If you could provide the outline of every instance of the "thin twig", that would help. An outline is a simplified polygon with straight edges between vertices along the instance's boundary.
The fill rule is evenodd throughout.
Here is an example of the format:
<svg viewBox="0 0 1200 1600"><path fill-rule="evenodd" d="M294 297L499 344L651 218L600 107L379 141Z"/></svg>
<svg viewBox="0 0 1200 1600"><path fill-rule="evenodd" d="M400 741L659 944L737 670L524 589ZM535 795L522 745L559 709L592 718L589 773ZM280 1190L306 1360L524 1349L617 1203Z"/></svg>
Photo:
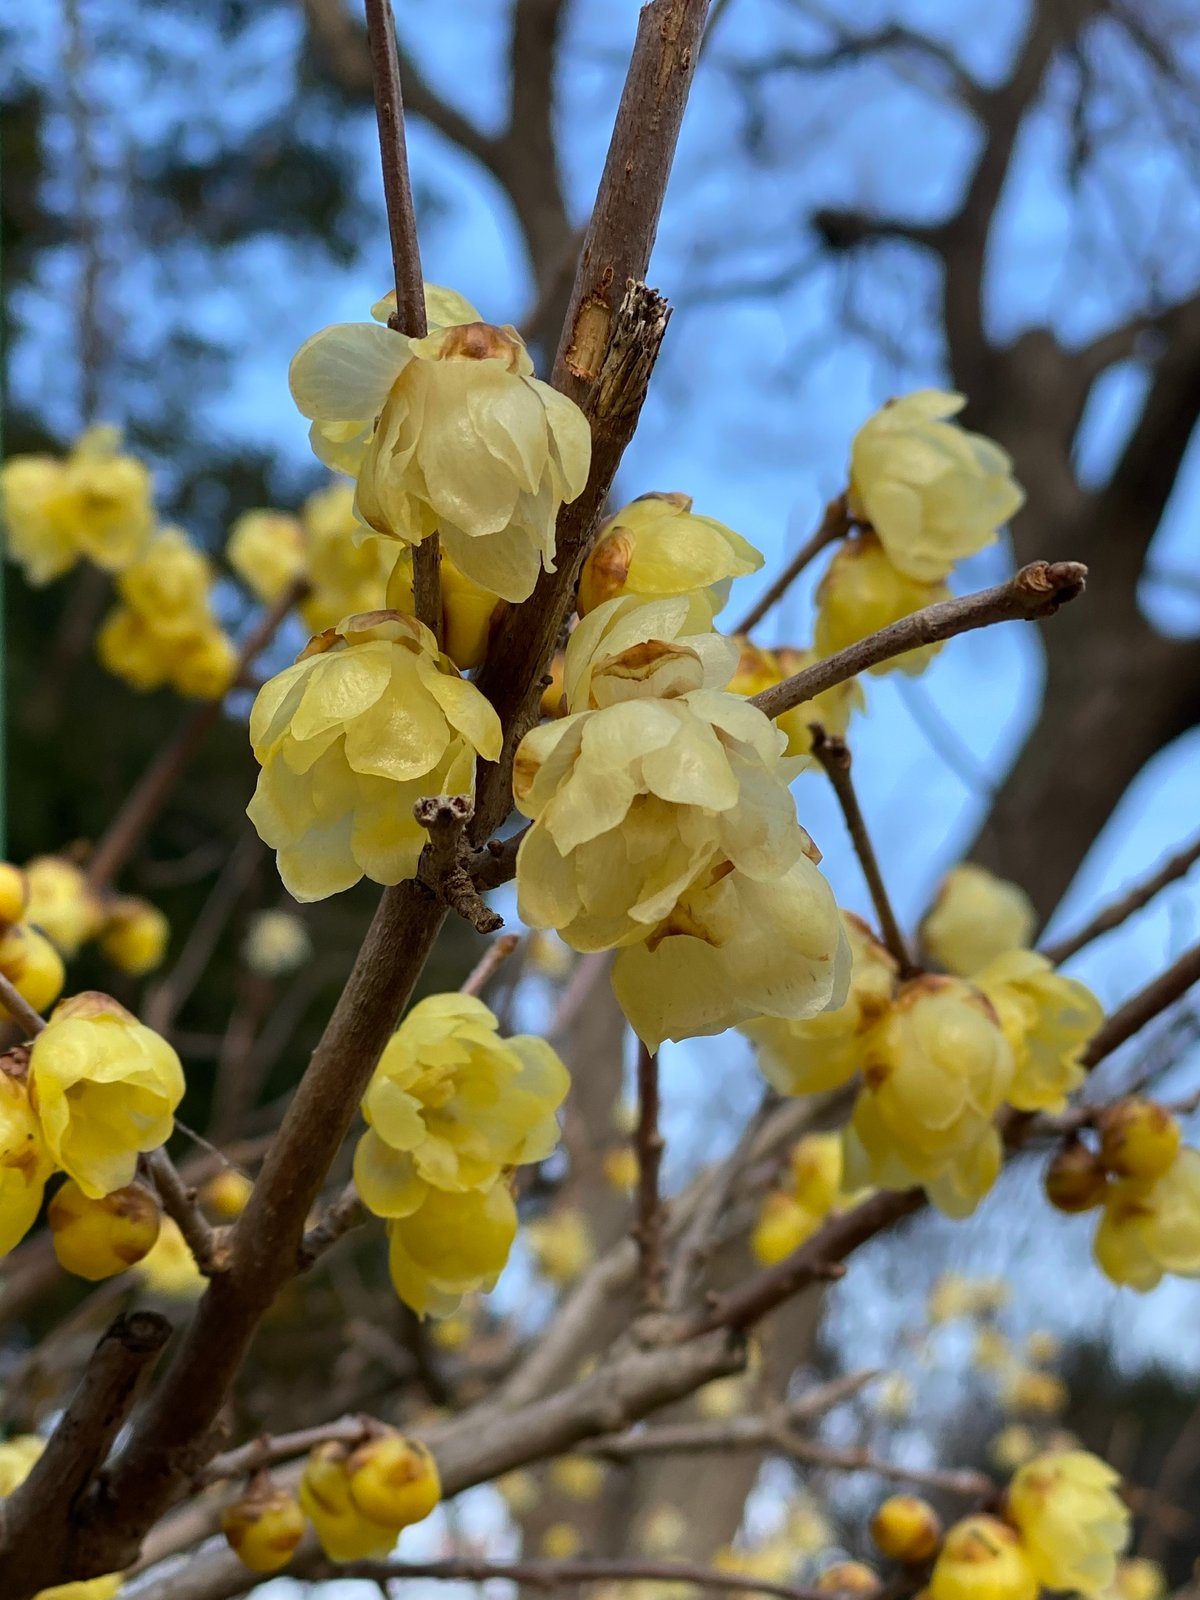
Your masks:
<svg viewBox="0 0 1200 1600"><path fill-rule="evenodd" d="M299 1270L307 1270L329 1249L347 1233L367 1220L368 1213L352 1181L347 1183L321 1219L304 1234L298 1253Z"/></svg>
<svg viewBox="0 0 1200 1600"><path fill-rule="evenodd" d="M1110 1014L1083 1051L1080 1059L1085 1067L1092 1068L1185 994L1195 984L1200 981L1200 943L1184 953L1178 960L1115 1011Z"/></svg>
<svg viewBox="0 0 1200 1600"><path fill-rule="evenodd" d="M1151 876L1099 912L1076 934L1045 947L1042 953L1056 965L1060 965L1105 933L1120 925L1176 880L1183 877L1200 858L1200 836L1189 845L1172 856Z"/></svg>
<svg viewBox="0 0 1200 1600"><path fill-rule="evenodd" d="M827 503L821 523L767 590L731 632L735 634L747 634L781 600L797 577L822 550L846 536L851 526L845 493Z"/></svg>
<svg viewBox="0 0 1200 1600"><path fill-rule="evenodd" d="M750 698L771 719L878 664L921 646L941 642L964 632L1010 620L1031 621L1046 617L1083 592L1088 569L1077 562L1035 562L1022 568L1006 582L972 594L926 607L836 653Z"/></svg>
<svg viewBox="0 0 1200 1600"><path fill-rule="evenodd" d="M397 306L388 318L389 327L418 340L427 334L423 278L413 196L407 155L403 101L394 19L390 0L365 0L366 23ZM436 530L413 548L414 605L416 614L441 643L440 544Z"/></svg>
<svg viewBox="0 0 1200 1600"><path fill-rule="evenodd" d="M164 1147L145 1155L145 1164L168 1216L177 1224L202 1274L209 1277L227 1269L228 1253L223 1230L212 1228L197 1206L195 1191L190 1188L174 1165Z"/></svg>
<svg viewBox="0 0 1200 1600"><path fill-rule="evenodd" d="M663 1240L664 1208L660 1193L660 1172L664 1141L659 1128L659 1081L657 1056L639 1040L637 1061L638 1120L635 1135L638 1164L637 1219L633 1232L639 1251L641 1289L643 1309L656 1311L662 1309L664 1266L662 1246Z"/></svg>
<svg viewBox="0 0 1200 1600"><path fill-rule="evenodd" d="M304 1455L320 1444L331 1442L355 1445L374 1432L381 1431L384 1425L362 1415L342 1418L316 1426L281 1435L265 1434L243 1445L214 1457L195 1479L198 1486L210 1484L221 1480L247 1476L256 1471Z"/></svg>
<svg viewBox="0 0 1200 1600"><path fill-rule="evenodd" d="M89 887L95 891L109 886L140 845L146 833L219 718L223 700L211 700L196 709L149 764L95 848L85 868ZM244 677L247 669L270 643L279 627L308 587L302 580L288 589L263 616L244 641L238 654L237 681Z"/></svg>
<svg viewBox="0 0 1200 1600"><path fill-rule="evenodd" d="M460 992L465 995L478 996L489 984L500 967L515 951L520 941L519 936L514 934L506 934L495 940L488 948L460 987Z"/></svg>
<svg viewBox="0 0 1200 1600"><path fill-rule="evenodd" d="M919 970L914 963L893 910L857 797L851 773L851 753L841 737L829 736L821 725L815 723L811 726L812 754L829 778L842 811L853 846L868 886L885 944L898 964L902 978L910 978Z"/></svg>
<svg viewBox="0 0 1200 1600"><path fill-rule="evenodd" d="M504 839L491 839L481 848L473 851L467 861L468 868L477 888L481 891L497 887L512 880L516 873L516 860L522 842L532 824L528 824L516 833Z"/></svg>
<svg viewBox="0 0 1200 1600"><path fill-rule="evenodd" d="M385 1584L393 1580L435 1579L481 1583L497 1579L532 1587L551 1589L585 1583L656 1582L692 1585L699 1588L771 1594L785 1600L827 1600L838 1591L821 1591L687 1562L640 1559L616 1559L530 1560L499 1562L461 1557L423 1563L391 1561L352 1562L328 1567L327 1577L364 1579Z"/></svg>

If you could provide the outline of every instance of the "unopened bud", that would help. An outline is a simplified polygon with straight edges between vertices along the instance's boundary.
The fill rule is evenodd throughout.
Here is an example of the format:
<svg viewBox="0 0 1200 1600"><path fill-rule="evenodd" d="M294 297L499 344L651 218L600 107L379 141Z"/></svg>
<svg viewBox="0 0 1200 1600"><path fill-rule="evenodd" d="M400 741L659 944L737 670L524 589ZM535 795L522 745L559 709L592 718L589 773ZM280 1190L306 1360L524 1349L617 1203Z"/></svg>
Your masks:
<svg viewBox="0 0 1200 1600"><path fill-rule="evenodd" d="M84 1195L73 1179L69 1179L56 1191L47 1212L55 1254L61 1266L68 1272L93 1282L124 1272L147 1256L158 1238L162 1218L159 1200L150 1190L137 1183L92 1200Z"/></svg>
<svg viewBox="0 0 1200 1600"><path fill-rule="evenodd" d="M353 1451L346 1464L350 1499L361 1515L379 1524L400 1528L419 1522L429 1515L441 1500L441 1483L436 1463L427 1446L397 1433L388 1432L367 1440Z"/></svg>
<svg viewBox="0 0 1200 1600"><path fill-rule="evenodd" d="M826 1593L838 1593L859 1596L873 1596L879 1592L881 1584L877 1575L867 1564L857 1561L843 1561L835 1564L826 1569L817 1580L816 1587L818 1591Z"/></svg>
<svg viewBox="0 0 1200 1600"><path fill-rule="evenodd" d="M170 936L170 926L166 917L159 909L143 899L124 896L115 903L100 938L101 951L119 970L133 977L143 976L160 966L165 956Z"/></svg>
<svg viewBox="0 0 1200 1600"><path fill-rule="evenodd" d="M907 1564L921 1563L931 1559L940 1544L942 1531L939 1516L926 1501L914 1495L894 1495L885 1500L878 1508L870 1523L871 1536L882 1553L892 1559Z"/></svg>
<svg viewBox="0 0 1200 1600"><path fill-rule="evenodd" d="M222 1512L221 1524L226 1540L243 1565L255 1573L271 1573L279 1570L288 1564L305 1531L306 1519L298 1501L292 1493L276 1484L265 1473L254 1479L241 1497Z"/></svg>
<svg viewBox="0 0 1200 1600"><path fill-rule="evenodd" d="M1100 1138L1100 1160L1109 1171L1122 1178L1149 1179L1161 1176L1174 1161L1181 1144L1181 1131L1177 1119L1163 1107L1152 1101L1132 1097L1117 1102L1101 1113L1098 1123Z"/></svg>
<svg viewBox="0 0 1200 1600"><path fill-rule="evenodd" d="M253 1189L252 1181L234 1168L225 1168L216 1174L203 1186L200 1197L204 1205L223 1221L231 1221L237 1218L245 1208Z"/></svg>
<svg viewBox="0 0 1200 1600"><path fill-rule="evenodd" d="M1102 1159L1077 1139L1070 1139L1061 1146L1047 1166L1043 1180L1047 1198L1054 1207L1068 1214L1084 1212L1097 1206L1103 1201L1107 1188L1107 1174Z"/></svg>
<svg viewBox="0 0 1200 1600"><path fill-rule="evenodd" d="M38 929L23 923L16 923L4 928L0 936L0 969L31 1007L38 1012L45 1011L58 997L65 982L65 971L62 959L54 945ZM0 1004L0 1018L11 1019L6 1009Z"/></svg>
<svg viewBox="0 0 1200 1600"><path fill-rule="evenodd" d="M10 924L19 922L24 914L29 899L29 885L25 872L9 862L0 862L0 923Z"/></svg>

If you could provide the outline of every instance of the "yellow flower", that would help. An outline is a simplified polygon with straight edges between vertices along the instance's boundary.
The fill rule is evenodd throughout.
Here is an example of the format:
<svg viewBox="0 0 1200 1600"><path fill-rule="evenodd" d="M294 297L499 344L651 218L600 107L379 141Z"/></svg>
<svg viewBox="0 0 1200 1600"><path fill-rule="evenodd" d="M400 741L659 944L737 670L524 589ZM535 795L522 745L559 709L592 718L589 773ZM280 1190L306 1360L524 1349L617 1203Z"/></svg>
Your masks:
<svg viewBox="0 0 1200 1600"><path fill-rule="evenodd" d="M551 1560L568 1560L577 1555L582 1546L582 1539L578 1530L568 1522L560 1520L552 1524L543 1531L539 1543L539 1548L542 1555Z"/></svg>
<svg viewBox="0 0 1200 1600"><path fill-rule="evenodd" d="M949 589L942 583L919 583L898 570L890 563L877 538L861 533L840 544L816 591L815 647L819 657L827 657L925 607L952 598ZM897 670L912 677L924 672L942 646L935 644L915 648L868 668L876 676Z"/></svg>
<svg viewBox="0 0 1200 1600"><path fill-rule="evenodd" d="M385 611L353 617L312 641L294 665L263 685L249 718L251 741L262 770L247 813L265 843L276 849L281 879L297 901L321 899L355 885L364 874L380 884L413 877L427 836L411 814L414 801L428 795L474 793L475 753L496 761L502 744L499 720L489 703L437 650L432 634L414 619Z"/></svg>
<svg viewBox="0 0 1200 1600"><path fill-rule="evenodd" d="M1096 1455L1074 1450L1037 1457L1019 1469L1009 1485L1006 1501L1008 1517L1019 1530L1022 1546L1039 1582L1048 1588L1093 1594L1113 1584L1118 1556L1128 1543L1131 1515L1115 1491L1120 1475Z"/></svg>
<svg viewBox="0 0 1200 1600"><path fill-rule="evenodd" d="M179 693L185 697L206 700L220 700L234 685L238 667L238 653L230 638L218 627L213 625L202 629L190 638L173 659L171 681Z"/></svg>
<svg viewBox="0 0 1200 1600"><path fill-rule="evenodd" d="M882 1586L877 1574L864 1562L850 1560L838 1562L825 1569L817 1580L816 1588L819 1592L848 1594L862 1596L872 1596L878 1593Z"/></svg>
<svg viewBox="0 0 1200 1600"><path fill-rule="evenodd" d="M443 648L456 666L465 671L478 667L485 658L493 629L508 607L507 602L467 577L446 557L439 563ZM410 550L401 549L387 584L385 605L411 616L415 611L412 559Z"/></svg>
<svg viewBox="0 0 1200 1600"><path fill-rule="evenodd" d="M811 725L819 724L830 738L845 736L853 712L865 709L865 695L857 679L850 679L793 708L775 719L778 727L788 736L787 756L808 758L812 747ZM819 659L816 650L783 647L774 651L768 651L739 636L735 639L741 650L737 670L729 686L731 691L749 697L806 669Z"/></svg>
<svg viewBox="0 0 1200 1600"><path fill-rule="evenodd" d="M789 1156L790 1188L767 1193L750 1240L756 1259L769 1266L791 1253L815 1233L830 1214L854 1202L856 1196L846 1192L842 1185L843 1167L841 1136L835 1132L806 1135L794 1145Z"/></svg>
<svg viewBox="0 0 1200 1600"><path fill-rule="evenodd" d="M253 1190L253 1183L244 1174L232 1167L225 1167L210 1178L204 1185L200 1195L202 1202L222 1220L232 1221L242 1214Z"/></svg>
<svg viewBox="0 0 1200 1600"><path fill-rule="evenodd" d="M548 1472L548 1480L555 1489L569 1499L585 1502L595 1500L603 1489L606 1475L604 1466L597 1460L583 1456L563 1456L552 1460Z"/></svg>
<svg viewBox="0 0 1200 1600"><path fill-rule="evenodd" d="M1128 1097L1106 1108L1100 1115L1097 1126L1100 1137L1100 1159L1106 1169L1117 1177L1127 1179L1152 1179L1161 1176L1175 1161L1181 1146L1182 1135L1179 1122L1165 1107L1138 1097Z"/></svg>
<svg viewBox="0 0 1200 1600"><path fill-rule="evenodd" d="M58 997L66 980L62 959L53 944L37 929L22 922L6 926L0 934L0 969L34 1010L44 1012ZM0 1018L9 1018L8 1010L0 1002Z"/></svg>
<svg viewBox="0 0 1200 1600"><path fill-rule="evenodd" d="M803 1020L754 1019L742 1029L758 1050L758 1068L775 1090L786 1095L808 1094L834 1088L848 1081L859 1068L864 1034L886 1011L896 990L896 962L863 921L852 913L841 912L852 960L849 990L844 1005Z"/></svg>
<svg viewBox="0 0 1200 1600"><path fill-rule="evenodd" d="M851 1184L875 1183L893 1189L922 1184L933 1204L949 1216L969 1216L995 1180L1000 1164L1000 1142L992 1121L1010 1087L1014 1069L1013 1054L985 997L958 979L925 976L903 984L885 1016L864 1039L863 1083L846 1136L846 1175Z"/></svg>
<svg viewBox="0 0 1200 1600"><path fill-rule="evenodd" d="M299 520L290 514L273 510L259 509L243 513L234 523L229 533L226 549L226 557L230 565L257 598L269 605L278 600L295 581L304 575L307 561L304 532Z"/></svg>
<svg viewBox="0 0 1200 1600"><path fill-rule="evenodd" d="M398 1529L412 1525L427 1518L441 1500L441 1483L436 1461L427 1446L391 1430L369 1438L353 1450L346 1463L350 1500L359 1514L371 1522Z"/></svg>
<svg viewBox="0 0 1200 1600"><path fill-rule="evenodd" d="M993 1516L976 1514L950 1527L933 1569L928 1586L931 1600L1037 1600L1038 1581L1014 1530Z"/></svg>
<svg viewBox="0 0 1200 1600"><path fill-rule="evenodd" d="M30 859L25 869L29 885L29 898L25 919L41 930L66 958L74 957L82 945L94 937L103 925L104 913L99 901L89 888L85 875L71 862L61 856L45 855Z"/></svg>
<svg viewBox="0 0 1200 1600"><path fill-rule="evenodd" d="M134 897L121 897L109 907L107 921L100 937L100 949L107 959L128 975L139 977L153 971L162 964L170 938L170 924L162 912L147 901Z"/></svg>
<svg viewBox="0 0 1200 1600"><path fill-rule="evenodd" d="M278 1571L288 1564L307 1527L305 1516L296 1497L291 1491L276 1484L268 1477L261 1481L253 1480L244 1493L221 1512L221 1529L232 1550L250 1571L263 1574Z"/></svg>
<svg viewBox="0 0 1200 1600"><path fill-rule="evenodd" d="M99 1281L125 1271L146 1257L157 1241L162 1218L161 1207L156 1196L140 1184L133 1184L98 1198L88 1198L70 1178L55 1192L47 1212L55 1255L64 1270L90 1281Z"/></svg>
<svg viewBox="0 0 1200 1600"><path fill-rule="evenodd" d="M594 1249L587 1223L580 1211L571 1207L560 1207L547 1215L530 1222L525 1230L524 1236L539 1269L550 1281L558 1285L566 1285L578 1278L594 1257Z"/></svg>
<svg viewBox="0 0 1200 1600"><path fill-rule="evenodd" d="M761 554L737 533L716 520L693 513L691 497L681 493L650 492L626 505L603 524L596 542L584 566L578 590L578 611L581 618L606 601L628 594L648 599L697 594L705 598L710 619L725 605L732 579L759 570L763 562Z"/></svg>
<svg viewBox="0 0 1200 1600"><path fill-rule="evenodd" d="M1039 1365L1047 1365L1057 1360L1062 1352L1061 1340L1047 1329L1037 1329L1030 1332L1026 1340L1026 1349L1031 1361Z"/></svg>
<svg viewBox="0 0 1200 1600"><path fill-rule="evenodd" d="M44 1451L46 1441L35 1435L17 1435L0 1444L0 1503L23 1484ZM33 1600L113 1600L122 1585L122 1574L117 1573L39 1591Z"/></svg>
<svg viewBox="0 0 1200 1600"><path fill-rule="evenodd" d="M902 1373L892 1372L884 1375L875 1397L875 1405L880 1414L892 1421L902 1421L911 1414L915 1396L914 1386L911 1380Z"/></svg>
<svg viewBox="0 0 1200 1600"><path fill-rule="evenodd" d="M119 597L161 637L189 636L207 621L210 611L209 597L213 582L212 565L181 528L169 526L159 530L139 558L119 576L116 587Z"/></svg>
<svg viewBox="0 0 1200 1600"><path fill-rule="evenodd" d="M1038 1448L1036 1435L1026 1424L1010 1423L999 1431L989 1443L989 1454L996 1465L1004 1471L1011 1472L1035 1456Z"/></svg>
<svg viewBox="0 0 1200 1600"><path fill-rule="evenodd" d="M33 1044L29 1067L30 1094L52 1157L89 1198L96 1199L132 1182L138 1153L156 1149L171 1137L174 1111L184 1093L183 1071L172 1047L107 995L87 991L60 1003Z"/></svg>
<svg viewBox="0 0 1200 1600"><path fill-rule="evenodd" d="M31 1103L26 1084L0 1069L0 1257L7 1255L32 1227L40 1210L46 1181L54 1169L53 1162Z"/></svg>
<svg viewBox="0 0 1200 1600"><path fill-rule="evenodd" d="M1158 1562L1145 1558L1134 1557L1120 1560L1117 1565L1114 1583L1105 1592L1106 1600L1161 1600L1167 1589L1166 1577L1162 1567Z"/></svg>
<svg viewBox="0 0 1200 1600"><path fill-rule="evenodd" d="M965 977L973 976L996 957L1029 945L1036 927L1036 912L1028 896L1018 885L1002 880L985 869L967 862L952 869L943 879L934 902L922 922L920 931L923 948L934 962L948 972Z"/></svg>
<svg viewBox="0 0 1200 1600"><path fill-rule="evenodd" d="M314 635L336 625L342 618L384 608L387 580L396 560L397 548L393 541L367 535L353 513L354 491L349 485L334 482L306 499L301 514L307 547L307 574L311 590L299 606L305 624Z"/></svg>
<svg viewBox="0 0 1200 1600"><path fill-rule="evenodd" d="M1013 1351L1007 1339L997 1328L985 1325L977 1330L972 1353L972 1363L979 1371L1002 1372L1010 1365L1013 1358Z"/></svg>
<svg viewBox="0 0 1200 1600"><path fill-rule="evenodd" d="M940 1275L934 1283L926 1302L926 1319L935 1326L973 1315L977 1307L974 1282L958 1273L947 1272Z"/></svg>
<svg viewBox="0 0 1200 1600"><path fill-rule="evenodd" d="M119 571L135 558L151 533L153 518L150 476L144 464L119 451L120 430L97 425L84 431L65 460L49 456L15 456L0 469L0 484L8 554L24 568L29 582L40 586L70 569L82 555L108 571Z"/></svg>
<svg viewBox="0 0 1200 1600"><path fill-rule="evenodd" d="M493 1288L506 1263L517 1228L516 1210L506 1184L502 1181L485 1191L471 1190L460 1193L430 1188L414 1213L389 1221L389 1271L398 1296L419 1315L445 1316L456 1311L464 1295Z"/></svg>
<svg viewBox="0 0 1200 1600"><path fill-rule="evenodd" d="M284 976L303 966L312 956L312 942L304 922L294 913L283 910L266 910L258 913L251 919L242 948L243 957L255 972L268 977Z"/></svg>
<svg viewBox="0 0 1200 1600"><path fill-rule="evenodd" d="M896 568L917 581L931 583L945 578L956 562L994 542L999 529L1024 504L1024 494L1011 475L1011 459L995 442L945 421L963 408L965 397L954 394L926 388L886 404L858 430L851 449L850 514L870 524Z"/></svg>
<svg viewBox="0 0 1200 1600"><path fill-rule="evenodd" d="M1004 1400L1009 1409L1036 1415L1055 1416L1064 1409L1070 1398L1067 1386L1057 1375L1034 1368L1014 1370L1005 1385Z"/></svg>
<svg viewBox="0 0 1200 1600"><path fill-rule="evenodd" d="M417 340L374 324L344 324L322 330L303 345L290 366L291 389L298 408L323 430L341 430L353 441L378 417L358 471L357 512L375 532L413 545L438 530L450 559L466 576L509 601L519 601L531 594L541 566L553 569L556 518L562 503L575 499L585 485L590 461L590 432L583 414L571 401L532 376L532 363L516 330L475 322L440 328Z"/></svg>
<svg viewBox="0 0 1200 1600"><path fill-rule="evenodd" d="M678 698L694 690L719 690L729 682L737 661L737 645L712 631L703 608L694 597L682 596L646 603L633 596L605 602L583 618L573 631L565 653L564 692L568 712L575 713L606 707L625 700Z"/></svg>
<svg viewBox="0 0 1200 1600"><path fill-rule="evenodd" d="M136 1263L133 1270L153 1293L170 1300L189 1300L197 1298L205 1289L207 1282L177 1224L169 1217L163 1216L156 1243L141 1261Z"/></svg>
<svg viewBox="0 0 1200 1600"><path fill-rule="evenodd" d="M1114 1282L1144 1292L1157 1286L1165 1272L1186 1277L1200 1276L1200 1151L1184 1146L1164 1173L1155 1178L1118 1180L1107 1186L1103 1214L1094 1241L1094 1254L1103 1271Z"/></svg>
<svg viewBox="0 0 1200 1600"><path fill-rule="evenodd" d="M112 1600L119 1594L123 1581L123 1574L115 1573L92 1579L74 1582L40 1591L33 1600Z"/></svg>
<svg viewBox="0 0 1200 1600"><path fill-rule="evenodd" d="M1085 1070L1080 1059L1083 1049L1104 1020L1103 1008L1092 992L1077 980L1057 974L1049 960L1033 951L1014 949L993 958L973 975L973 981L992 1003L1014 1054L1016 1073L1007 1099L1019 1110L1060 1112L1065 1108L1068 1095L1084 1080Z"/></svg>
<svg viewBox="0 0 1200 1600"><path fill-rule="evenodd" d="M541 1494L537 1481L529 1472L518 1469L509 1472L494 1480L493 1487L499 1492L511 1514L517 1517L524 1516L538 1504Z"/></svg>
<svg viewBox="0 0 1200 1600"><path fill-rule="evenodd" d="M751 1250L757 1262L770 1267L790 1255L818 1231L823 1218L798 1203L793 1196L781 1190L767 1192L761 1205L750 1239Z"/></svg>
<svg viewBox="0 0 1200 1600"><path fill-rule="evenodd" d="M29 883L26 873L20 868L11 863L0 861L0 925L17 923L25 917L29 897Z"/></svg>
<svg viewBox="0 0 1200 1600"><path fill-rule="evenodd" d="M360 1512L351 1498L347 1448L335 1443L325 1443L312 1450L306 1461L298 1492L299 1504L312 1523L324 1552L331 1561L340 1562L381 1558L389 1554L397 1540L399 1529L374 1522Z"/></svg>
<svg viewBox="0 0 1200 1600"><path fill-rule="evenodd" d="M406 1217L424 1203L429 1186L458 1193L490 1189L509 1167L547 1157L559 1139L555 1112L569 1088L569 1076L559 1057L544 1040L527 1034L501 1039L496 1017L478 998L457 993L430 996L413 1007L385 1048L363 1100L362 1109L369 1126L359 1142L354 1161L355 1180L365 1205L380 1217Z"/></svg>
<svg viewBox="0 0 1200 1600"><path fill-rule="evenodd" d="M898 1494L889 1497L880 1505L871 1519L870 1528L872 1539L883 1554L891 1559L906 1563L922 1563L934 1555L941 1541L941 1522L933 1507L916 1495Z"/></svg>
<svg viewBox="0 0 1200 1600"><path fill-rule="evenodd" d="M602 1165L605 1179L612 1188L621 1192L632 1193L636 1187L638 1178L638 1163L636 1153L627 1145L613 1148L605 1152Z"/></svg>
<svg viewBox="0 0 1200 1600"><path fill-rule="evenodd" d="M613 992L636 1033L651 1051L663 1042L720 1033L760 1015L806 1016L844 1001L849 977L849 951L831 890L813 862L803 854L773 879L762 880L723 861L708 870L680 897L673 911L640 943L619 948L612 969Z"/></svg>

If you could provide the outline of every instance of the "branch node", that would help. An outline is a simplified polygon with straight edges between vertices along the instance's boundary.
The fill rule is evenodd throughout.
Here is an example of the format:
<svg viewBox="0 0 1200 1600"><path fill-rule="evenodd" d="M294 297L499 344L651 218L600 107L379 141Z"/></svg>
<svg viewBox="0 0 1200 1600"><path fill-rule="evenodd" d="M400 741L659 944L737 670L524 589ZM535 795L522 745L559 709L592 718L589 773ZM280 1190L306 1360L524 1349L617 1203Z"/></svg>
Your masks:
<svg viewBox="0 0 1200 1600"><path fill-rule="evenodd" d="M473 800L468 795L443 795L418 799L413 808L414 819L430 834L429 842L422 852L418 866L418 879L437 899L460 915L482 934L493 933L503 926L503 918L483 903L471 871L471 854L465 842L464 833L474 814Z"/></svg>

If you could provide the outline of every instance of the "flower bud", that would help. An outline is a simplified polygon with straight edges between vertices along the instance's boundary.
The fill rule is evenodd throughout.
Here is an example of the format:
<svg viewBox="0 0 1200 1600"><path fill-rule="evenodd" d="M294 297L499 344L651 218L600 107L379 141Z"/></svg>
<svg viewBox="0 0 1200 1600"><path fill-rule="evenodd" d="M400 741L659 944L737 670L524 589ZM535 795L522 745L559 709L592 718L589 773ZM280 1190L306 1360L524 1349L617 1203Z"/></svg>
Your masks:
<svg viewBox="0 0 1200 1600"><path fill-rule="evenodd" d="M165 915L148 901L135 897L123 897L115 902L100 938L101 953L121 971L132 977L141 977L155 970L162 964L170 937L170 925Z"/></svg>
<svg viewBox="0 0 1200 1600"><path fill-rule="evenodd" d="M908 1564L922 1563L934 1555L941 1541L942 1529L937 1513L925 1500L913 1495L893 1495L882 1503L871 1520L870 1529L873 1540L883 1554L894 1560Z"/></svg>
<svg viewBox="0 0 1200 1600"><path fill-rule="evenodd" d="M47 1211L55 1255L64 1270L90 1281L98 1281L117 1275L145 1258L156 1243L161 1223L161 1208L157 1197L141 1184L133 1184L96 1199L89 1199L71 1178L56 1191Z"/></svg>
<svg viewBox="0 0 1200 1600"><path fill-rule="evenodd" d="M1181 1146L1181 1131L1177 1119L1163 1107L1149 1100L1132 1097L1120 1101L1105 1109L1098 1121L1100 1140L1100 1160L1109 1171L1122 1178L1150 1179L1161 1176L1173 1162Z"/></svg>
<svg viewBox="0 0 1200 1600"><path fill-rule="evenodd" d="M24 914L29 896L29 885L25 872L9 862L0 862L0 923L9 924L19 922Z"/></svg>
<svg viewBox="0 0 1200 1600"><path fill-rule="evenodd" d="M26 918L50 939L61 954L68 959L74 956L81 946L96 935L103 923L103 910L87 883L85 876L73 862L61 856L45 855L30 859L25 868L29 889Z"/></svg>
<svg viewBox="0 0 1200 1600"><path fill-rule="evenodd" d="M0 969L33 1009L40 1012L46 1010L58 997L66 980L63 962L53 944L37 929L25 923L14 923L4 928L0 936ZM0 1003L0 1018L9 1018L7 1010Z"/></svg>
<svg viewBox="0 0 1200 1600"><path fill-rule="evenodd" d="M816 1589L824 1593L836 1593L860 1596L872 1596L877 1594L881 1587L879 1578L869 1566L859 1561L848 1560L836 1563L825 1570L817 1580Z"/></svg>
<svg viewBox="0 0 1200 1600"><path fill-rule="evenodd" d="M1107 1191L1107 1177L1104 1161L1077 1138L1070 1138L1060 1147L1047 1166L1043 1181L1047 1199L1056 1209L1071 1214L1087 1211L1102 1203Z"/></svg>
<svg viewBox="0 0 1200 1600"><path fill-rule="evenodd" d="M296 1497L264 1474L250 1483L244 1495L221 1512L221 1527L228 1543L241 1562L253 1573L276 1572L288 1564L305 1531L307 1521Z"/></svg>
<svg viewBox="0 0 1200 1600"><path fill-rule="evenodd" d="M1014 1530L997 1518L978 1514L960 1521L949 1530L931 1575L929 1587L931 1600L1036 1600L1038 1583Z"/></svg>
<svg viewBox="0 0 1200 1600"><path fill-rule="evenodd" d="M398 1529L421 1521L431 1513L441 1499L441 1483L436 1463L430 1451L423 1443L389 1432L370 1439L353 1451L346 1464L350 1501L360 1514L371 1521Z"/></svg>
<svg viewBox="0 0 1200 1600"><path fill-rule="evenodd" d="M237 1218L245 1208L253 1189L252 1181L234 1168L224 1168L210 1179L202 1188L200 1199L222 1221L231 1221Z"/></svg>

